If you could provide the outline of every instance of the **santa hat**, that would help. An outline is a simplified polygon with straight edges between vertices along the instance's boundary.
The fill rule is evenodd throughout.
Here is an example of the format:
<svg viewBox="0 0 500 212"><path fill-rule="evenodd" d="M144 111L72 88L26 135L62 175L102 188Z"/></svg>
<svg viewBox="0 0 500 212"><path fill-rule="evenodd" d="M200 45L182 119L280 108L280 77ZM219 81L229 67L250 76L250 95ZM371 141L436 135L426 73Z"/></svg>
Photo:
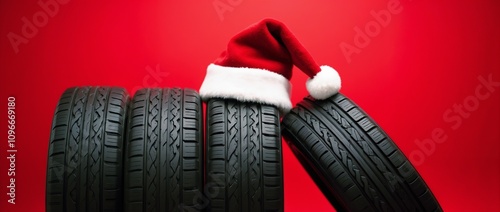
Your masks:
<svg viewBox="0 0 500 212"><path fill-rule="evenodd" d="M239 33L231 39L225 51L211 64L207 68L207 72L203 83L200 89L200 95L205 100L212 98L232 98L240 101L264 103L276 106L284 113L288 112L292 107L290 99L291 86L289 81L292 76L293 64L310 77L305 84L310 95L316 99L325 99L337 93L341 87L341 80L337 71L328 66L319 66L312 57L285 25L277 20L269 19L264 19Z"/></svg>

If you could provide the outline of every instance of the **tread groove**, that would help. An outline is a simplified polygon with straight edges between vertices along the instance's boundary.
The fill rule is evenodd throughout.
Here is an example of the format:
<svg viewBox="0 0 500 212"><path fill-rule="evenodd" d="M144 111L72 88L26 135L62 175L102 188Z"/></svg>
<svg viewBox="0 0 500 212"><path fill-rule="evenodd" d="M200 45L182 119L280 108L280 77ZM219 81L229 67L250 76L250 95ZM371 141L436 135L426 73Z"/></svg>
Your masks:
<svg viewBox="0 0 500 212"><path fill-rule="evenodd" d="M214 197L207 194L210 204L208 211L283 211L283 194L281 144L281 138L279 128L279 115L277 109L270 106L245 102L241 102L231 99L212 99L208 101L206 127L207 145L206 160L207 168L205 173L208 185L214 183L221 194ZM216 176L224 176L225 182L216 182Z"/></svg>
<svg viewBox="0 0 500 212"><path fill-rule="evenodd" d="M117 151L121 150L122 146L126 115L126 109L124 105L128 104L128 95L124 89L107 87L74 87L66 90L61 96L58 104L54 113L51 136L49 144L46 185L46 211L107 211L111 208L120 210L123 203L121 192L121 184L122 180L121 169L123 162L121 156ZM109 102L110 98L116 99L114 105ZM106 123L114 126L106 130ZM111 94L111 90L116 91ZM112 135L108 136L109 131Z"/></svg>
<svg viewBox="0 0 500 212"><path fill-rule="evenodd" d="M169 88L147 88L138 90L132 101L130 118L127 153L125 157L125 166L129 167L125 171L126 180L125 184L126 202L125 211L188 211L201 209L202 205L197 199L202 193L203 180L202 145L203 145L200 126L202 120L201 99L195 91L189 89ZM142 194L142 199L133 194Z"/></svg>
<svg viewBox="0 0 500 212"><path fill-rule="evenodd" d="M282 119L282 128L285 139L299 160L333 205L338 206L342 209L352 211L398 211L402 210L407 211L442 211L432 194L411 164L390 139L364 111L341 94L337 94L326 100L317 101L307 96L301 103ZM354 162L360 163L360 168L365 171L365 177L360 177L359 172L355 172L355 178L347 168L357 164L345 160L344 156L339 157L337 147L329 136L322 136L322 134L330 132L332 136L339 136L335 131L341 132L342 137L337 137L348 154L352 155ZM366 199L366 194L372 195L379 192L387 201L371 197ZM366 190L359 186L369 182L376 186ZM314 142L316 138L325 146L319 146L318 142ZM302 116L301 113L309 114L311 116ZM336 179L332 181L325 180L328 178ZM325 147L328 151L325 155ZM399 164L399 169L395 163Z"/></svg>

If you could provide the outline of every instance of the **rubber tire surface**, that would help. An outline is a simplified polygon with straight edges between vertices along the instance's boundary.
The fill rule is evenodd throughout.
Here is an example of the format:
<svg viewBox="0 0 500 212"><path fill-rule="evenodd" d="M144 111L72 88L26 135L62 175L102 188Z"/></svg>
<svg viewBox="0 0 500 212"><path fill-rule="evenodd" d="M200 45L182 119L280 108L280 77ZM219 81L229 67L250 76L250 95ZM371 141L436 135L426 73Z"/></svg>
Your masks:
<svg viewBox="0 0 500 212"><path fill-rule="evenodd" d="M125 90L120 88L100 87L74 87L66 90L62 95L58 103L53 120L49 146L47 171L46 192L46 211L52 212L67 211L121 211L123 203L122 185L123 181L122 176L123 165L122 149L129 96Z"/></svg>
<svg viewBox="0 0 500 212"><path fill-rule="evenodd" d="M337 210L344 211L442 211L437 201L423 180L411 164L394 143L372 119L350 100L340 93L326 100L318 101L308 97L303 100L288 114L282 120L283 135L294 153L299 159L310 175Z"/></svg>
<svg viewBox="0 0 500 212"><path fill-rule="evenodd" d="M187 89L169 88L162 89L158 88L148 88L137 91L131 103L131 111L128 128L129 135L126 144L125 167L125 211L195 211L200 208L197 199L202 196L203 174L203 152L202 103L200 97L195 91Z"/></svg>
<svg viewBox="0 0 500 212"><path fill-rule="evenodd" d="M283 211L283 174L281 140L279 125L280 118L278 109L272 106L250 103L239 102L235 100L210 99L207 104L206 137L206 196L209 200L208 211L246 212L251 211Z"/></svg>

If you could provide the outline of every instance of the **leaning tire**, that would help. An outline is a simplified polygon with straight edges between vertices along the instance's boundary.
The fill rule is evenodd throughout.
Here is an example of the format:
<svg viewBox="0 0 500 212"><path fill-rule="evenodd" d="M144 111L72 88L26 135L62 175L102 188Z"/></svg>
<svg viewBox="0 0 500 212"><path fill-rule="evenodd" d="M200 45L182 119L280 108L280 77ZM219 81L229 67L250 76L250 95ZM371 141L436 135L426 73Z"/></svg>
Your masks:
<svg viewBox="0 0 500 212"><path fill-rule="evenodd" d="M53 120L49 146L46 192L46 211L52 212L67 211L118 211L122 210L123 201L122 196L122 146L124 138L125 119L129 97L126 91L120 88L98 87L74 87L66 90L61 97L57 106Z"/></svg>
<svg viewBox="0 0 500 212"><path fill-rule="evenodd" d="M423 180L411 164L390 138L383 131L369 116L350 100L340 93L326 100L316 101L309 97L300 102L282 121L283 135L294 153L298 158L325 195L338 210L353 211L442 211L437 201Z"/></svg>
<svg viewBox="0 0 500 212"><path fill-rule="evenodd" d="M206 196L209 200L209 211L283 211L283 197L282 158L281 139L279 127L279 111L276 107L251 103L245 103L234 100L227 100L213 99L208 101L206 127L206 182Z"/></svg>
<svg viewBox="0 0 500 212"><path fill-rule="evenodd" d="M154 88L152 89L143 89L136 92L131 104L131 111L128 128L128 136L126 144L125 167L125 211L196 211L201 208L198 203L202 193L203 176L202 149L203 140L202 121L202 104L199 96L195 91L187 89L167 89Z"/></svg>

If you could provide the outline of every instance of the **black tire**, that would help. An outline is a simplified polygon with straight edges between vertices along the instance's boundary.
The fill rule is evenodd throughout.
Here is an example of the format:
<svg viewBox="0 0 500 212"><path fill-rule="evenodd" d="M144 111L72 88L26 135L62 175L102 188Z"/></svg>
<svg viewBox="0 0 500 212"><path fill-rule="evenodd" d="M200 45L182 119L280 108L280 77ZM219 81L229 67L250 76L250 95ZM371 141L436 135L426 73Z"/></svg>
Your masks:
<svg viewBox="0 0 500 212"><path fill-rule="evenodd" d="M295 154L320 188L337 210L344 211L442 211L437 201L423 180L411 164L394 143L372 119L349 99L340 94L338 94L326 100L318 101L308 97L301 102L288 114L283 118L282 123L283 136Z"/></svg>
<svg viewBox="0 0 500 212"><path fill-rule="evenodd" d="M53 120L49 146L46 188L46 211L52 212L73 211L121 211L123 206L122 179L123 162L122 149L129 96L125 90L120 88L100 87L75 87L66 90L61 97L57 106Z"/></svg>
<svg viewBox="0 0 500 212"><path fill-rule="evenodd" d="M131 105L125 156L125 211L196 211L200 209L198 198L202 197L203 174L203 152L202 103L198 94L194 90L176 88L172 89L149 88L137 91L132 101Z"/></svg>
<svg viewBox="0 0 500 212"><path fill-rule="evenodd" d="M209 200L208 211L225 211L229 212L244 211L283 211L284 204L283 193L283 174L281 140L279 125L279 112L276 107L252 103L245 103L232 100L210 99L207 106L206 137L206 196Z"/></svg>

